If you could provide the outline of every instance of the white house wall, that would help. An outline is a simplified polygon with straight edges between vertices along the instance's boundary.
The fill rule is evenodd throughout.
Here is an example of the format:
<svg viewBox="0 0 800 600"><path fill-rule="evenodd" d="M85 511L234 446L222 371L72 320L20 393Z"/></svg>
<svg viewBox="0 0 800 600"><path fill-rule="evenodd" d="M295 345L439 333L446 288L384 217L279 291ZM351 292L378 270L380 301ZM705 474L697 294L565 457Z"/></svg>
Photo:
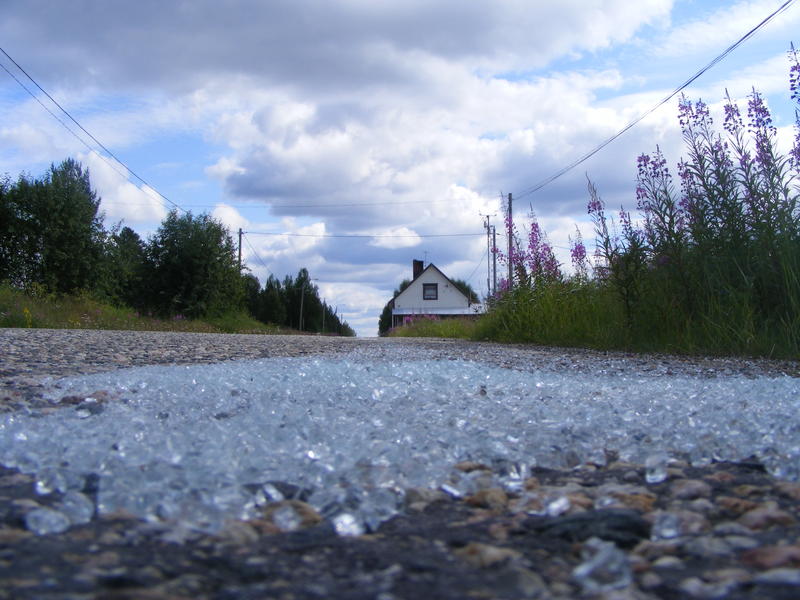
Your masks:
<svg viewBox="0 0 800 600"><path fill-rule="evenodd" d="M395 309L402 310L404 314L434 314L428 310L434 310L438 314L442 314L448 309L468 309L469 303L465 295L435 268L428 268L399 295L394 300ZM438 300L423 300L423 284L434 283L438 284ZM463 314L460 310L455 314Z"/></svg>

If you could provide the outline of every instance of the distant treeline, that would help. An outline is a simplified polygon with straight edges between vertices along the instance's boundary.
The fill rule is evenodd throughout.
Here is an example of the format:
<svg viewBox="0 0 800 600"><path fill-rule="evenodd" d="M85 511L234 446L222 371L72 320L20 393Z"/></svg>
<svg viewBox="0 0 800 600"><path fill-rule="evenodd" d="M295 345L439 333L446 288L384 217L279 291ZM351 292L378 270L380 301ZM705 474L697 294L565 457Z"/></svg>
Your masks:
<svg viewBox="0 0 800 600"><path fill-rule="evenodd" d="M88 171L72 158L52 167L38 179L22 173L15 182L7 176L0 181L0 280L18 288L39 293L66 294L88 293L99 300L165 318L202 318L245 309L261 321L311 332L326 332L352 336L354 331L322 301L306 270L302 268L295 279L287 276L282 285L272 275L263 289L254 275L240 273L236 246L227 228L207 214L196 215L170 212L154 235L145 241L132 229L118 224L107 230L99 211L100 199L92 189ZM300 316L301 297L303 306L302 327Z"/></svg>

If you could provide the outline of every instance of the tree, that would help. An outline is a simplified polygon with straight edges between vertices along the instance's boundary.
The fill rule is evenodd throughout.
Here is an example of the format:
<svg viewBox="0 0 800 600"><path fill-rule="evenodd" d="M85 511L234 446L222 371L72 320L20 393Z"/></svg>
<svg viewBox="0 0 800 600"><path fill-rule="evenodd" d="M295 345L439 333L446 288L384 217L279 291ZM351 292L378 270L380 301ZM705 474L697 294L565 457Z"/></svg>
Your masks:
<svg viewBox="0 0 800 600"><path fill-rule="evenodd" d="M392 327L392 301L390 300L385 306L379 318L379 336L386 336ZM411 280L405 278L400 284L397 289L394 290L392 300L396 297L411 284Z"/></svg>
<svg viewBox="0 0 800 600"><path fill-rule="evenodd" d="M286 302L280 281L271 274L259 296L259 306L255 317L262 322L283 326L288 325L287 318Z"/></svg>
<svg viewBox="0 0 800 600"><path fill-rule="evenodd" d="M0 213L4 219L0 229L0 277L22 288L38 283L51 292L64 293L93 288L96 282L96 272L103 258L103 247L106 235L102 223L102 216L98 212L100 201L91 187L88 172L76 161L68 158L58 166L53 165L43 178L36 180L22 174L13 186L5 178L0 193Z"/></svg>
<svg viewBox="0 0 800 600"><path fill-rule="evenodd" d="M257 277L250 273L241 275L242 281L242 286L245 305L248 311L253 317L258 318L261 286Z"/></svg>
<svg viewBox="0 0 800 600"><path fill-rule="evenodd" d="M138 234L129 227L122 227L118 225L113 228L107 240L103 273L98 274L98 292L114 303L140 308L144 307L146 303L145 266L145 245Z"/></svg>
<svg viewBox="0 0 800 600"><path fill-rule="evenodd" d="M207 215L193 216L190 212L180 217L174 209L165 219L156 233L149 241L146 248L147 278L151 294L147 302L152 309L163 316L180 315L190 318L198 318L223 312L242 305L242 283L238 267L237 253L232 238L224 225Z"/></svg>

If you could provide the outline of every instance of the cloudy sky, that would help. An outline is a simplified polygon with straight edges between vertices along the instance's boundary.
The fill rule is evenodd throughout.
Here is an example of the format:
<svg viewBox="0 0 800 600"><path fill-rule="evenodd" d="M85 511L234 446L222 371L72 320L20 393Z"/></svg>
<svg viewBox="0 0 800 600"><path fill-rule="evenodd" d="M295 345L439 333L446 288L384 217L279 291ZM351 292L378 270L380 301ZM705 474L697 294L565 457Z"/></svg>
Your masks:
<svg viewBox="0 0 800 600"><path fill-rule="evenodd" d="M635 156L661 146L673 168L682 153L673 100L592 158L535 194L526 191L608 138L657 103L781 5L784 0L558 0L402 0L137 0L3 0L0 11L0 46L100 142L157 191L185 210L211 213L234 231L245 230L243 253L247 266L263 283L271 272L280 278L307 266L322 295L362 335L376 335L378 314L416 258L433 262L449 276L468 280L482 295L486 289L486 243L482 214L501 224L500 194L513 193L520 218L533 209L567 265L568 238L578 225L588 242L594 238L585 214L587 174L610 206L634 207ZM40 175L51 163L73 155L89 167L109 227L120 220L147 238L172 206L115 162L73 124L73 136L5 72L0 69L0 173ZM800 3L795 3L687 89L687 97L718 105L726 90L744 103L753 85L765 95L786 141L795 118L788 95L786 51L800 29ZM0 62L30 88L53 113L59 110L2 54Z"/></svg>

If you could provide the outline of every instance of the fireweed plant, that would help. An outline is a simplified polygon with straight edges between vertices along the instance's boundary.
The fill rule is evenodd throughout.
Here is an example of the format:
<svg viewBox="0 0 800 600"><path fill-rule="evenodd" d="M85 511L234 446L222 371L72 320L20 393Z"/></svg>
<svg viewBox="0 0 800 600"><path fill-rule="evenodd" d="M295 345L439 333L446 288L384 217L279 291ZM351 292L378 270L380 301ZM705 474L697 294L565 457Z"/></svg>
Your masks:
<svg viewBox="0 0 800 600"><path fill-rule="evenodd" d="M528 342L675 351L800 357L800 108L800 57L792 44L790 52L789 92L795 107L794 139L788 154L780 153L773 118L761 94L755 89L748 95L745 115L726 92L721 133L716 127L707 104L682 97L678 105L678 120L686 150L673 175L660 148L637 159L636 218L623 208L613 217L590 180L588 211L595 227L596 251L591 269L580 233L570 241L574 275L566 277L561 271L546 236L533 215L524 248L513 223L505 223L513 241L510 257L495 248L502 265L511 262L515 282L489 301L491 309L477 327L476 337Z"/></svg>

